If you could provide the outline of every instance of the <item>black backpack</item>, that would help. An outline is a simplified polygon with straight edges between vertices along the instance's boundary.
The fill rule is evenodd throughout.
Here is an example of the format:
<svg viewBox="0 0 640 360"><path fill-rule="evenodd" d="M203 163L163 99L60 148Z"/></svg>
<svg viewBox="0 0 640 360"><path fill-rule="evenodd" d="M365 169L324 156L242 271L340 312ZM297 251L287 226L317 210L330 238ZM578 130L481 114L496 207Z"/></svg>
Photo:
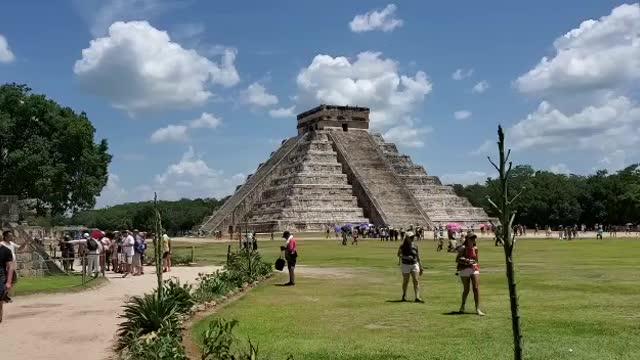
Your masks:
<svg viewBox="0 0 640 360"><path fill-rule="evenodd" d="M87 240L87 249L90 251L94 251L98 249L98 245L96 240L92 238L91 238Z"/></svg>

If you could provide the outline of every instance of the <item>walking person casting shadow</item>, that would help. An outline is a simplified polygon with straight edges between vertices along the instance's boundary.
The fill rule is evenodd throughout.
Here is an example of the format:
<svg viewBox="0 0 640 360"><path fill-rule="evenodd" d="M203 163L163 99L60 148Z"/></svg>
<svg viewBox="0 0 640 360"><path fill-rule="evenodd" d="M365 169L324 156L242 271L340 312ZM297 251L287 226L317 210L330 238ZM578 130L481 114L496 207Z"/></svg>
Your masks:
<svg viewBox="0 0 640 360"><path fill-rule="evenodd" d="M419 289L419 278L423 273L423 268L420 259L418 249L414 242L415 238L415 234L409 230L405 235L404 241L398 250L397 256L398 256L403 277L402 290L402 302L406 301L406 295L409 279L411 277L413 281L413 285L416 303L424 303L420 296Z"/></svg>
<svg viewBox="0 0 640 360"><path fill-rule="evenodd" d="M468 296L471 284L473 287L473 292L476 310L476 314L482 316L486 315L480 310L479 277L478 252L476 245L476 240L477 236L473 234L467 234L463 245L458 249L458 253L456 257L457 267L457 274L459 275L463 285L462 301L459 313L462 314L465 312L466 301Z"/></svg>

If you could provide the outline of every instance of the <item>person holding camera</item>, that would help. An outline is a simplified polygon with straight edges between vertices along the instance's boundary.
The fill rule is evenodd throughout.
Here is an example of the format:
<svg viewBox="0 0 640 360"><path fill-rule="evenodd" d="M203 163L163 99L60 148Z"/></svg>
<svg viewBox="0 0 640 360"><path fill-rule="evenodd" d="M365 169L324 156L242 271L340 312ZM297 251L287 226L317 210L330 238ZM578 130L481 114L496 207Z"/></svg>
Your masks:
<svg viewBox="0 0 640 360"><path fill-rule="evenodd" d="M415 234L411 231L407 231L403 242L398 250L397 255L401 264L401 269L403 277L402 290L402 301L406 301L406 294L410 276L412 278L416 303L424 303L420 296L419 289L419 278L423 273L423 268L420 259L418 249L414 242L415 238Z"/></svg>
<svg viewBox="0 0 640 360"><path fill-rule="evenodd" d="M457 273L460 277L463 285L462 302L459 313L464 313L465 311L466 300L468 296L471 284L473 287L473 291L476 310L476 314L480 316L486 315L480 310L479 277L478 252L476 241L477 235L469 233L465 236L465 241L463 245L459 247L456 259L457 265Z"/></svg>

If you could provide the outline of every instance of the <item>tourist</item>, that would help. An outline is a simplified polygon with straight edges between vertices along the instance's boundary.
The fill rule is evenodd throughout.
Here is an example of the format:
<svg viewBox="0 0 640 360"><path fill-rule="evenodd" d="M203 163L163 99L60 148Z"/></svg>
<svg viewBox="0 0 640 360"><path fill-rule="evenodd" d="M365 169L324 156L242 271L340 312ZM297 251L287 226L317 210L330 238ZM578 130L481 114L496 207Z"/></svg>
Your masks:
<svg viewBox="0 0 640 360"><path fill-rule="evenodd" d="M420 259L418 249L414 242L415 240L415 234L411 231L407 231L405 234L405 239L399 248L397 254L401 268L402 276L403 274L402 291L402 302L406 301L406 295L409 279L411 277L413 281L413 285L415 298L415 302L420 303L424 303L420 296L419 289L419 278L423 273L423 268Z"/></svg>
<svg viewBox="0 0 640 360"><path fill-rule="evenodd" d="M100 271L99 266L99 260L102 247L99 241L101 233L98 231L94 231L90 237L86 232L85 234L87 253L87 266L86 271L87 275L91 275L97 277Z"/></svg>
<svg viewBox="0 0 640 360"><path fill-rule="evenodd" d="M343 246L345 246L347 245L347 241L348 231L349 229L346 225L341 227L342 243Z"/></svg>
<svg viewBox="0 0 640 360"><path fill-rule="evenodd" d="M15 265L15 258L10 247L5 244L9 243L13 236L12 231L4 231L3 234L2 244L0 247L0 323L2 322L3 316L3 305L8 299L8 294L12 287L14 282Z"/></svg>
<svg viewBox="0 0 640 360"><path fill-rule="evenodd" d="M118 243L119 237L119 232L117 231L111 234L111 259L108 261L111 261L112 271L117 273L118 271L119 273L118 265L119 267L118 260L118 255L119 255L118 251L119 247Z"/></svg>
<svg viewBox="0 0 640 360"><path fill-rule="evenodd" d="M170 237L165 233L164 232L162 237L163 257L163 272L169 272L171 271L171 267L172 245L172 241Z"/></svg>
<svg viewBox="0 0 640 360"><path fill-rule="evenodd" d="M126 230L123 236L122 248L123 254L124 273L123 278L127 277L129 274L133 274L133 258L135 254L135 240L130 231Z"/></svg>
<svg viewBox="0 0 640 360"><path fill-rule="evenodd" d="M326 239L329 239L330 235L330 227L328 226L326 230Z"/></svg>
<svg viewBox="0 0 640 360"><path fill-rule="evenodd" d="M15 237L13 232L11 230L3 231L2 238L0 241L0 248L4 247L11 251L13 262L13 269L12 280L14 284L18 280L18 276L17 272L18 266L17 253L25 249L29 242L29 238L22 245L18 245L14 240ZM9 297L9 293L8 289L5 295L5 299L7 302L11 302L11 298Z"/></svg>
<svg viewBox="0 0 640 360"><path fill-rule="evenodd" d="M465 237L465 243L458 249L458 253L456 258L457 270L462 282L463 286L462 301L459 313L464 313L466 302L471 284L473 287L474 301L477 315L484 316L484 313L480 310L479 277L478 252L475 241L476 241L476 235L470 234Z"/></svg>
<svg viewBox="0 0 640 360"><path fill-rule="evenodd" d="M359 228L355 228L353 231L352 236L352 240L351 245L358 245L358 241L359 233L360 233Z"/></svg>
<svg viewBox="0 0 640 360"><path fill-rule="evenodd" d="M132 264L133 268L132 273L133 271L133 276L138 276L143 274L143 267L142 258L145 252L147 247L146 242L143 241L143 237L140 232L135 228L133 232L134 240L134 252Z"/></svg>
<svg viewBox="0 0 640 360"><path fill-rule="evenodd" d="M285 258L287 262L287 266L289 274L289 282L284 285L287 286L295 286L295 268L297 260L298 255L297 250L297 246L296 241L293 235L288 231L284 231L283 236L285 240L285 244L281 247L281 251L284 251L285 255Z"/></svg>
<svg viewBox="0 0 640 360"><path fill-rule="evenodd" d="M61 253L61 259L64 271L66 272L70 271L70 252L69 250L73 247L67 242L70 241L70 237L66 234L63 239L59 241L58 245Z"/></svg>
<svg viewBox="0 0 640 360"><path fill-rule="evenodd" d="M100 258L100 262L101 270L103 273L110 270L110 266L112 254L112 246L110 238L104 233L100 241L102 245L103 250Z"/></svg>

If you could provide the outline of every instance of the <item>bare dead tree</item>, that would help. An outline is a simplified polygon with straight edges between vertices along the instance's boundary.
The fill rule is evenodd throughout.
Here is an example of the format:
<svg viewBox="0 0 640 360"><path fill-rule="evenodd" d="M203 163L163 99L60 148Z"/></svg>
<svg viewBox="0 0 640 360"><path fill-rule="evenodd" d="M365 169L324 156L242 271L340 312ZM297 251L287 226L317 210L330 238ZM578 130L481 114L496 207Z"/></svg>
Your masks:
<svg viewBox="0 0 640 360"><path fill-rule="evenodd" d="M154 252L156 272L157 276L158 290L159 297L162 298L163 294L163 256L162 258L163 250L163 233L160 210L158 201L157 197L157 193L154 193L154 223L155 227L154 248Z"/></svg>
<svg viewBox="0 0 640 360"><path fill-rule="evenodd" d="M519 360L523 359L523 340L519 310L519 300L517 292L517 285L515 277L516 273L513 257L513 252L516 242L516 234L512 234L512 229L513 223L516 213L512 207L514 202L524 190L523 188L514 196L510 198L509 192L509 182L511 177L512 163L509 158L511 152L510 148L505 155L505 145L503 128L499 125L498 133L499 165L497 165L488 157L489 161L499 173L499 181L500 193L497 204L489 198L488 199L492 206L498 211L502 229L496 232L496 236L502 241L504 250L506 265L506 272L509 292L512 321L512 326L514 345L514 359Z"/></svg>

